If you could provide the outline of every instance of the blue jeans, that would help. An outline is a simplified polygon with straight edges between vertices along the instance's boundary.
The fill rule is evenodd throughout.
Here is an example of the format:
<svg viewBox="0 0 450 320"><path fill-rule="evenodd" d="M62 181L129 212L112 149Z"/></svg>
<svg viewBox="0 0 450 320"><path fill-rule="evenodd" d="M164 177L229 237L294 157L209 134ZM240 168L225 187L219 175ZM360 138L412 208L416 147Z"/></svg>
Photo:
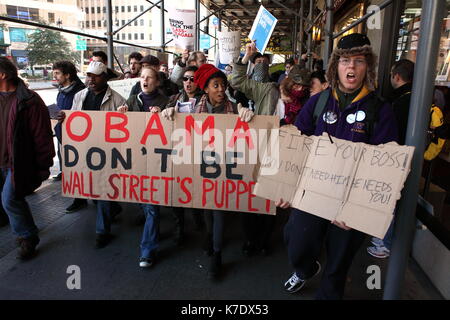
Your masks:
<svg viewBox="0 0 450 320"><path fill-rule="evenodd" d="M391 250L393 236L394 228L394 224L395 216L391 223L383 239L384 246L389 250Z"/></svg>
<svg viewBox="0 0 450 320"><path fill-rule="evenodd" d="M155 205L149 204L140 204L141 207L145 215L146 219L142 236L140 248L141 248L141 258L150 258L158 248L159 236L160 226L159 215L160 211L160 207Z"/></svg>
<svg viewBox="0 0 450 320"><path fill-rule="evenodd" d="M97 206L96 229L96 234L110 234L111 230L111 226L112 218L111 214L113 201L98 200L96 206Z"/></svg>
<svg viewBox="0 0 450 320"><path fill-rule="evenodd" d="M22 238L28 238L38 234L38 229L34 222L29 206L24 197L22 198L16 198L13 184L11 178L11 169L7 168L2 168L0 178L0 197L2 205L9 218L13 233Z"/></svg>

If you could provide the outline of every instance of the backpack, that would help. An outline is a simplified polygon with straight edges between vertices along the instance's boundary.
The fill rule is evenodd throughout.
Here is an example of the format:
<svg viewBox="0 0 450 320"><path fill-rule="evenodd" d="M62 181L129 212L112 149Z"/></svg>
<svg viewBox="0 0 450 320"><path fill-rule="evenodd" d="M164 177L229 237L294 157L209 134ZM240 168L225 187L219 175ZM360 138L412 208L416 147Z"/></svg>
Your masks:
<svg viewBox="0 0 450 320"><path fill-rule="evenodd" d="M367 102L366 117L364 121L366 125L366 131L369 141L375 129L376 124L378 121L378 114L379 108L384 104L384 100L375 93ZM314 108L313 117L313 122L316 127L319 120L323 115L325 111L327 103L331 93L331 89L328 89L321 92L319 97Z"/></svg>

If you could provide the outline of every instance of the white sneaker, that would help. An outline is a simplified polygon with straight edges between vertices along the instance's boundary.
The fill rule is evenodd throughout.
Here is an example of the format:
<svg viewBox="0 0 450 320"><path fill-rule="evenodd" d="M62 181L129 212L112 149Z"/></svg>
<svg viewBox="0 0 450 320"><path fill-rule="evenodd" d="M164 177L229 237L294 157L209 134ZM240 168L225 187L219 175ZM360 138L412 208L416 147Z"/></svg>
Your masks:
<svg viewBox="0 0 450 320"><path fill-rule="evenodd" d="M379 258L386 258L390 256L390 250L388 249L384 246L372 246L374 247L369 247L367 248L367 252L374 257Z"/></svg>
<svg viewBox="0 0 450 320"><path fill-rule="evenodd" d="M384 244L383 240L375 237L372 237L371 239L371 243L375 246L382 247L380 246L384 246Z"/></svg>
<svg viewBox="0 0 450 320"><path fill-rule="evenodd" d="M294 293L300 290L305 284L308 279L306 280L300 279L297 275L295 271L290 278L285 282L284 287L286 291L290 293ZM321 266L319 262L317 260L316 262L318 266L318 270L316 272L310 279L319 274L321 270Z"/></svg>

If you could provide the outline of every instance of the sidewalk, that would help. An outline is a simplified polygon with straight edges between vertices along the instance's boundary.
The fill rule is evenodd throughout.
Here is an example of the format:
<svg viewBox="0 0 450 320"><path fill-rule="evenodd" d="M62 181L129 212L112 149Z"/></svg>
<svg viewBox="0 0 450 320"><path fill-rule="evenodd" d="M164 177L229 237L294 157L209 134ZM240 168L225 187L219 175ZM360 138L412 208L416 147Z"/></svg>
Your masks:
<svg viewBox="0 0 450 320"><path fill-rule="evenodd" d="M174 246L171 233L174 227L172 216L166 207L161 212L161 233L160 260L150 269L138 268L139 246L142 226L134 226L134 218L140 212L136 204L122 204L124 210L111 231L117 236L110 245L102 249L94 249L95 235L95 206L90 200L87 209L71 214L65 214L64 210L73 199L60 197L60 182L49 181L28 199L36 222L41 231L38 254L32 261L24 262L17 260L13 237L8 227L0 228L0 299L209 299L275 299L292 300L313 299L320 277L311 280L301 292L293 295L284 292L283 284L292 273L282 239L282 228L288 216L278 216L276 230L273 239L273 253L267 257L258 256L247 258L241 254L242 232L240 216L235 214L227 215L223 256L226 274L221 281L213 282L207 278L208 258L203 255L201 248L203 234L194 231L194 224L191 216L186 214L187 243L182 249ZM364 245L357 255L350 272L345 295L345 299L381 299L383 290L367 290L367 266L375 264L381 267L383 282L387 261L369 257ZM412 261L406 275L404 299L441 299L440 295ZM70 265L78 265L81 270L81 290L67 290L66 282L69 275L65 272Z"/></svg>

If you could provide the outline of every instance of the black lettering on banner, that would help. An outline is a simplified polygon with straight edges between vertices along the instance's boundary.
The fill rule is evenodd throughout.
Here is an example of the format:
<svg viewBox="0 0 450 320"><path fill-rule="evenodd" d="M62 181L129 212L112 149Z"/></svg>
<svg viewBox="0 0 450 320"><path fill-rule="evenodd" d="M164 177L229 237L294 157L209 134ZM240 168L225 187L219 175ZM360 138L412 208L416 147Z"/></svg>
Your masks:
<svg viewBox="0 0 450 320"><path fill-rule="evenodd" d="M323 149L327 147L326 146L322 144L321 146L322 141L326 143L330 141L326 139L319 138L317 142L316 148L315 151L315 155L318 156L325 156L328 154L324 153L319 153L319 149Z"/></svg>
<svg viewBox="0 0 450 320"><path fill-rule="evenodd" d="M88 168L94 171L97 171L103 169L105 165L106 161L106 156L105 151L100 148L96 147L92 147L90 148L89 148L87 153L86 156L86 161ZM96 152L100 157L100 161L98 165L94 165L92 161L93 156Z"/></svg>
<svg viewBox="0 0 450 320"><path fill-rule="evenodd" d="M226 175L227 179L242 180L243 176L239 174L234 174L232 173L232 169L237 167L237 163L230 160L233 158L242 158L244 153L240 152L226 152L225 156L226 158Z"/></svg>
<svg viewBox="0 0 450 320"><path fill-rule="evenodd" d="M112 169L116 169L118 166L118 162L119 160L122 166L125 170L128 170L132 168L132 152L131 148L127 148L126 151L126 160L125 160L120 152L117 148L113 148L112 150L111 157L111 165Z"/></svg>
<svg viewBox="0 0 450 320"><path fill-rule="evenodd" d="M155 148L154 151L157 154L161 154L161 172L167 172L167 163L168 155L176 155L177 151L178 150L168 149Z"/></svg>
<svg viewBox="0 0 450 320"><path fill-rule="evenodd" d="M201 171L200 173L203 178L208 178L213 179L218 178L221 174L221 169L219 164L220 162L220 155L213 151L202 151L202 162L200 167ZM208 161L204 158L207 157L212 158L215 160L213 161ZM212 172L207 172L208 167L213 169L216 171Z"/></svg>
<svg viewBox="0 0 450 320"><path fill-rule="evenodd" d="M73 167L77 164L79 159L79 155L77 150L74 146L67 144L65 145L64 146L64 166L67 167ZM74 160L72 161L69 160L69 151L71 151L74 155Z"/></svg>

